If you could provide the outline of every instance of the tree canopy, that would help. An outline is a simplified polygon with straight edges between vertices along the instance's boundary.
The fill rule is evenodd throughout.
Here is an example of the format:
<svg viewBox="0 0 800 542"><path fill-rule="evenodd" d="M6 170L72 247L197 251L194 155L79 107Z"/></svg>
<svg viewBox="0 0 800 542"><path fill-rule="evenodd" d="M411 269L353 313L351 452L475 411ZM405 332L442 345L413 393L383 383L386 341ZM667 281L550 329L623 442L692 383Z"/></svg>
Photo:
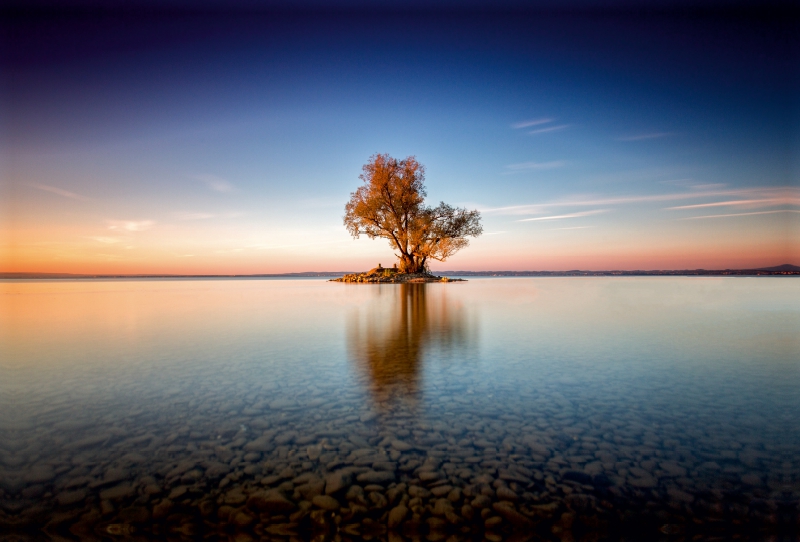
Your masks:
<svg viewBox="0 0 800 542"><path fill-rule="evenodd" d="M412 156L398 160L386 154L374 154L363 168L363 173L358 177L364 182L351 196L345 207L344 225L354 238L365 235L372 239L380 237L388 239L399 260L398 267L402 273L418 273L424 271L429 260L443 261L468 245L468 237L478 237L482 232L479 211L455 208L442 202L436 207L425 206L425 168Z"/></svg>

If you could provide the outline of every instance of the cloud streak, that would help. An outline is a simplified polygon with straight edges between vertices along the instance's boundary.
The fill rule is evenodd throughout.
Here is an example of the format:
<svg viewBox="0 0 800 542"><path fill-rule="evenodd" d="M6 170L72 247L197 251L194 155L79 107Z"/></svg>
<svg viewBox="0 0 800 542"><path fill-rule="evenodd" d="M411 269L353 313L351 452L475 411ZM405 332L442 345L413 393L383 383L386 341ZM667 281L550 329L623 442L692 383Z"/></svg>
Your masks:
<svg viewBox="0 0 800 542"><path fill-rule="evenodd" d="M45 191L59 195L67 198L79 200L86 201L90 200L90 198L68 191L53 186L34 183L29 183L29 186L36 188L40 190Z"/></svg>
<svg viewBox="0 0 800 542"><path fill-rule="evenodd" d="M763 211L740 213L734 213L713 215L709 215L690 217L686 217L678 220L685 220L708 219L721 218L745 216L762 215L768 214L787 213L800 213L800 210L792 210L787 209L783 210L777 210Z"/></svg>
<svg viewBox="0 0 800 542"><path fill-rule="evenodd" d="M560 125L554 126L533 130L526 132L530 135L532 135L550 132L559 131L569 127L569 124Z"/></svg>
<svg viewBox="0 0 800 542"><path fill-rule="evenodd" d="M759 199L737 200L698 204L672 207L665 208L668 210L680 210L719 207L732 206L750 206L754 207L765 206L788 205L796 205L800 204L800 199L787 197L785 198L773 198Z"/></svg>
<svg viewBox="0 0 800 542"><path fill-rule="evenodd" d="M518 220L518 222L530 222L534 221L557 220L582 217L594 215L610 211L607 209L599 209L595 210L585 211L579 212L560 215L554 215L541 217L537 217Z"/></svg>
<svg viewBox="0 0 800 542"><path fill-rule="evenodd" d="M511 125L512 128L517 129L525 128L549 123L555 119L549 118L541 118L539 119L534 119L515 123Z"/></svg>
<svg viewBox="0 0 800 542"><path fill-rule="evenodd" d="M785 204L796 205L800 204L800 191L787 188L767 188L759 189L716 190L643 195L573 198L555 201L498 207L483 207L479 209L482 213L508 215L533 214L540 213L548 209L570 207L622 205L641 203L653 203L708 198L731 197L743 197L751 199L768 199L779 198L783 199Z"/></svg>
<svg viewBox="0 0 800 542"><path fill-rule="evenodd" d="M661 138L671 136L675 134L668 132L652 132L654 133L641 134L621 137L617 138L618 141L631 142L646 140Z"/></svg>
<svg viewBox="0 0 800 542"><path fill-rule="evenodd" d="M109 230L125 231L130 232L135 232L144 231L152 228L155 224L155 222L150 220L136 221L130 221L111 220L107 221Z"/></svg>
<svg viewBox="0 0 800 542"><path fill-rule="evenodd" d="M223 178L212 175L201 175L193 177L197 180L204 183L209 189L222 193L227 193L234 192L236 189L230 182Z"/></svg>

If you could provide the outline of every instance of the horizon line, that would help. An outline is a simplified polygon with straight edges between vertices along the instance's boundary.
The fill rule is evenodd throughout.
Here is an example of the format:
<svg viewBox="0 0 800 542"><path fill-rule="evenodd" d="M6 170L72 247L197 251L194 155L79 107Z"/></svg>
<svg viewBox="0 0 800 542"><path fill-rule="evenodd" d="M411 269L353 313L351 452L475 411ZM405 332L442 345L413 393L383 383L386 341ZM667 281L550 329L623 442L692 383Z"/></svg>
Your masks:
<svg viewBox="0 0 800 542"><path fill-rule="evenodd" d="M357 271L304 271L302 272L268 273L231 273L227 274L219 273L198 273L194 274L180 273L74 273L52 272L0 272L0 279L65 278L245 278L339 276L359 272ZM800 266L787 263L774 266L753 268L718 268L714 269L698 268L668 269L608 269L602 270L580 269L552 270L481 270L477 271L459 270L451 270L431 271L432 274L486 276L502 274L506 275L517 274L569 274L582 273L605 274L623 273L658 274L702 273L788 272L800 274Z"/></svg>

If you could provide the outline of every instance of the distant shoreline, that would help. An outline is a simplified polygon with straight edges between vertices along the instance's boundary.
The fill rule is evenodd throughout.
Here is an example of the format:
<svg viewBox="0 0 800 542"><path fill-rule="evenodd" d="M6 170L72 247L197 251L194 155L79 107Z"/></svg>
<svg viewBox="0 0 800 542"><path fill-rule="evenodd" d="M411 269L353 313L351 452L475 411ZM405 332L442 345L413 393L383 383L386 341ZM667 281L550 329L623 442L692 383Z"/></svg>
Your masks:
<svg viewBox="0 0 800 542"><path fill-rule="evenodd" d="M446 276L494 277L575 277L608 276L800 276L800 266L787 264L773 267L754 269L735 269L713 270L698 269L692 270L621 270L599 271L579 270L557 271L436 271L437 275ZM310 272L271 274L83 274L20 272L0 272L0 279L125 279L148 278L305 278L324 278L341 277L355 272L349 271L340 272Z"/></svg>

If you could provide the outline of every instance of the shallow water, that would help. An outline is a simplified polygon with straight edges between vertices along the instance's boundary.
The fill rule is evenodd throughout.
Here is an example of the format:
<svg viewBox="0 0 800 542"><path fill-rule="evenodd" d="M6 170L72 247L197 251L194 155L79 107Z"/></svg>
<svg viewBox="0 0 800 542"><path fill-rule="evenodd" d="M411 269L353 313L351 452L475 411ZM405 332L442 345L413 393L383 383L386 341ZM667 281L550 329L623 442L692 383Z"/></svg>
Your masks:
<svg viewBox="0 0 800 542"><path fill-rule="evenodd" d="M0 283L0 530L24 535L68 538L96 538L110 535L173 538L213 533L217 538L408 537L499 540L520 533L554 540L701 535L796 536L800 527L800 341L800 281L789 278L647 278L550 278L472 279L465 283L401 285L349 285L316 280L199 280L11 281Z"/></svg>

